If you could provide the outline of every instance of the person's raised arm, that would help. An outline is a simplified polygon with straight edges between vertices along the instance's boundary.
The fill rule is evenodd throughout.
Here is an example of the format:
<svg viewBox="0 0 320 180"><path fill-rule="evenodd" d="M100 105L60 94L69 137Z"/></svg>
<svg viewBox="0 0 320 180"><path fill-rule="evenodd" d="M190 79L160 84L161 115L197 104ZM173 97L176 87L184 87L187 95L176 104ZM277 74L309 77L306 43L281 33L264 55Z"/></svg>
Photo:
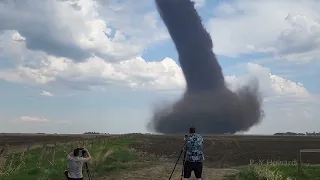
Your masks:
<svg viewBox="0 0 320 180"><path fill-rule="evenodd" d="M187 149L186 145L187 147L187 141L188 135L185 135L184 138L184 143L183 150L185 153Z"/></svg>
<svg viewBox="0 0 320 180"><path fill-rule="evenodd" d="M67 158L70 159L72 157L73 153L74 152L67 153L66 151L67 155Z"/></svg>
<svg viewBox="0 0 320 180"><path fill-rule="evenodd" d="M91 159L91 155L89 151L86 149L85 149L88 155L88 158Z"/></svg>
<svg viewBox="0 0 320 180"><path fill-rule="evenodd" d="M86 162L90 160L91 159L91 155L89 151L85 148L84 149L86 152L88 156L88 157L83 158L85 157L81 158L83 162Z"/></svg>
<svg viewBox="0 0 320 180"><path fill-rule="evenodd" d="M203 147L204 141L202 136L200 141L201 149L203 149Z"/></svg>

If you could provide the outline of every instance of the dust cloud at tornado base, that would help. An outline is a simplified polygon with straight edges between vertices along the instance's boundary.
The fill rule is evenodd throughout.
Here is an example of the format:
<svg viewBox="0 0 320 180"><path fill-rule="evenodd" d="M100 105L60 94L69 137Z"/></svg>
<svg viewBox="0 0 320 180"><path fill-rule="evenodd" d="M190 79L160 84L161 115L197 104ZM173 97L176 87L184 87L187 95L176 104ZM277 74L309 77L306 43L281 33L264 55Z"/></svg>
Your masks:
<svg viewBox="0 0 320 180"><path fill-rule="evenodd" d="M201 19L194 7L194 3L189 0L155 0L158 11L174 43L179 56L179 60L186 82L187 87L182 97L176 102L157 107L154 112L151 120L146 127L152 131L165 134L185 134L190 126L195 126L198 132L204 134L219 134L240 132L249 130L253 126L259 124L263 118L262 99L259 89L259 85L257 81L253 81L234 91L229 90L226 85L222 70L212 50L213 46L211 37L202 24Z"/></svg>

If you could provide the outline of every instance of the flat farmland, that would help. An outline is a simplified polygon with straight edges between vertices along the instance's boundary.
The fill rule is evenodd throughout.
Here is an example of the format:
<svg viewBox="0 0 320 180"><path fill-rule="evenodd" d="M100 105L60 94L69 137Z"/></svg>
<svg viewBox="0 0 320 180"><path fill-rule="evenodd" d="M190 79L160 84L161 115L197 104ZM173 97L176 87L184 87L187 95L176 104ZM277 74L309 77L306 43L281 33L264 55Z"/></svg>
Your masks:
<svg viewBox="0 0 320 180"><path fill-rule="evenodd" d="M105 180L122 179L153 179L149 177L157 177L157 179L168 179L183 145L183 136L173 135L128 134L118 135L94 135L72 134L63 135L59 134L2 134L0 137L0 146L9 145L8 153L4 156L0 155L0 178L19 179L22 177L26 179L35 179L35 177L45 179L54 179L51 177L59 177L63 178L63 173L66 161L65 156L65 152L71 150L83 142L92 154L93 159L90 165L92 172L97 179ZM205 158L204 178L216 180L238 174L242 168L249 168L248 164L251 162L260 164L277 163L283 164L288 163L296 165L298 152L301 149L320 149L320 138L315 136L250 136L230 135L226 136L216 135L207 135L204 142ZM313 164L320 164L320 153L309 153L302 156L303 162ZM320 177L316 174L316 169L304 167L308 180L314 177ZM284 168L292 168L286 173L293 177L296 171L296 166L279 166L280 170ZM15 149L23 149L25 144L32 145L40 145L39 148L33 148L28 151L15 151ZM180 178L182 160L181 158L173 177L176 179ZM51 144L56 142L67 142L54 146L42 147L41 144ZM260 169L259 172L276 172L270 165L271 169ZM87 140L92 138L92 141L84 141L79 144L68 142ZM99 137L108 141L98 141ZM263 168L266 166L253 166ZM39 168L36 174L32 174ZM247 179L246 175L245 177L241 179Z"/></svg>
<svg viewBox="0 0 320 180"><path fill-rule="evenodd" d="M100 137L102 138L104 137L108 137L109 135L86 134L38 134L8 133L3 133L1 134L0 135L0 147L3 146L9 145L10 146L16 146L32 144L43 144L47 143L64 142L76 141L92 139Z"/></svg>
<svg viewBox="0 0 320 180"><path fill-rule="evenodd" d="M242 136L238 135L218 136L204 136L205 141L204 146L205 156L206 162L214 167L227 167L247 165L251 163L267 164L272 162L286 164L293 163L297 163L297 157L300 149L320 149L320 137L312 136ZM163 156L173 158L177 158L183 145L183 135L179 137L175 136L164 136L158 135L150 136L142 135L136 142L131 145L134 149L159 156ZM303 163L316 164L320 164L320 153L302 153L302 159Z"/></svg>
<svg viewBox="0 0 320 180"><path fill-rule="evenodd" d="M213 167L228 167L248 165L250 163L268 163L272 162L291 163L296 163L298 153L300 149L320 149L320 137L314 136L269 136L221 135L204 136L205 141L204 146L206 162ZM183 144L183 135L179 136L175 135L157 135L137 134L134 142L129 147L143 153L168 158L174 160L178 157ZM31 144L43 144L47 143L76 141L100 138L110 138L120 135L72 134L0 134L0 147L7 145L11 147ZM302 157L303 163L320 164L320 153L303 153Z"/></svg>

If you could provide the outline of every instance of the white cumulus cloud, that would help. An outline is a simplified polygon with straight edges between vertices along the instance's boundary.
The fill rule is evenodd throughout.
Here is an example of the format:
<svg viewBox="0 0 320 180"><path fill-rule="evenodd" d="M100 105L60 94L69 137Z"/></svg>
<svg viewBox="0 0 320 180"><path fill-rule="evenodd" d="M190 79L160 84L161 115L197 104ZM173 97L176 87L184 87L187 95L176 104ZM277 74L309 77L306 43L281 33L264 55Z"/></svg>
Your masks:
<svg viewBox="0 0 320 180"><path fill-rule="evenodd" d="M49 120L44 118L37 117L31 116L22 116L21 115L20 120L24 122L39 123L44 123L49 122Z"/></svg>
<svg viewBox="0 0 320 180"><path fill-rule="evenodd" d="M235 0L237 1L223 2L213 9L215 16L211 18L207 25L210 32L212 34L215 47L214 48L218 54L233 57L256 52L266 52L273 53L276 57L291 60L317 60L319 44L320 22L319 20L320 14L317 8L320 4L320 2L311 0L307 1L245 1Z"/></svg>
<svg viewBox="0 0 320 180"><path fill-rule="evenodd" d="M43 91L40 93L42 96L46 96L50 97L55 96L53 94L47 91Z"/></svg>
<svg viewBox="0 0 320 180"><path fill-rule="evenodd" d="M13 37L15 41L24 41L27 48L31 50L40 51L53 56L70 58L76 61L82 61L94 55L102 57L108 61L115 61L138 55L146 46L154 41L160 41L168 38L167 33L165 33L164 28L159 27L155 14L150 12L144 13L138 13L140 8L144 6L143 3L136 3L127 8L125 4L110 1L105 5L99 1L81 0L76 2L78 8L74 8L74 3L67 1L48 0L46 1L37 0L35 1L28 0L24 1L0 1L0 32L14 29L19 32L20 36L16 35ZM98 10L103 9L103 14ZM123 21L114 20L115 18Z"/></svg>

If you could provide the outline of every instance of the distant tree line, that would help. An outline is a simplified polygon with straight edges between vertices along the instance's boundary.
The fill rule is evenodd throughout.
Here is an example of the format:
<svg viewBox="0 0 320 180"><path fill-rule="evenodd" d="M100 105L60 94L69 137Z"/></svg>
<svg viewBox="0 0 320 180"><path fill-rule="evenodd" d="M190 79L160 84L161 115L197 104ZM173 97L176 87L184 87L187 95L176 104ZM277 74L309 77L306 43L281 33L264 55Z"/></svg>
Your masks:
<svg viewBox="0 0 320 180"><path fill-rule="evenodd" d="M320 132L316 133L317 132L308 133L310 132L302 133L288 132L282 133L278 132L280 133L276 133L273 135L282 135L295 136L293 135L300 136L320 136Z"/></svg>
<svg viewBox="0 0 320 180"><path fill-rule="evenodd" d="M106 133L92 132L85 132L82 134L108 134L110 133Z"/></svg>

